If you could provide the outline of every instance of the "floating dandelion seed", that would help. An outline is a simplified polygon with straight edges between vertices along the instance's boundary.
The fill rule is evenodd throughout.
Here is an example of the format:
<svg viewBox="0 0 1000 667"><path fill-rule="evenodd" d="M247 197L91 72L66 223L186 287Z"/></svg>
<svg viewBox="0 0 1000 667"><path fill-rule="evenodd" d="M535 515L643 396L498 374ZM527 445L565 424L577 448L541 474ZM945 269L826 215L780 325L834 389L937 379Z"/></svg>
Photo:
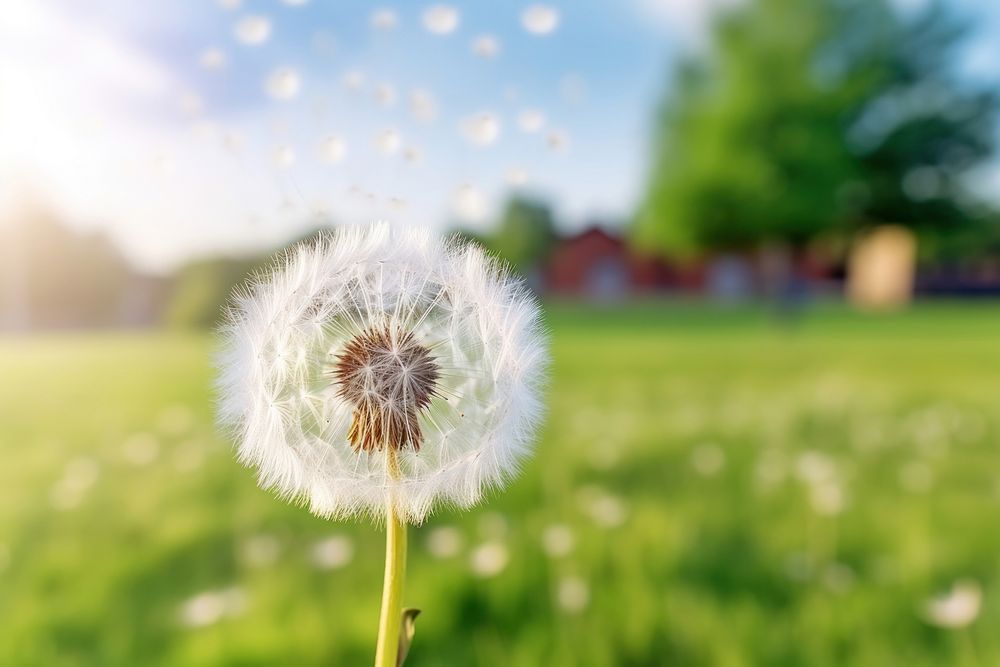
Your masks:
<svg viewBox="0 0 1000 667"><path fill-rule="evenodd" d="M528 452L540 410L539 389L547 358L536 305L521 285L476 246L447 243L423 231L378 225L338 229L320 240L295 247L265 280L236 295L226 327L220 390L221 421L232 428L241 462L257 468L260 485L307 504L313 513L326 517L373 516L387 525L386 572L375 663L380 667L396 667L400 640L403 567L406 549L406 523L420 523L439 504L468 507L478 502L485 490L504 484ZM472 569L481 576L497 575L509 559L505 544L495 540L478 547L472 557ZM340 538L315 546L312 559L321 568L349 563L353 550Z"/></svg>
<svg viewBox="0 0 1000 667"><path fill-rule="evenodd" d="M409 146L403 149L403 157L406 162L412 164L418 164L422 159L422 151L418 148L413 146Z"/></svg>
<svg viewBox="0 0 1000 667"><path fill-rule="evenodd" d="M396 103L397 95L395 87L387 83L382 83L377 86L375 90L375 99L380 106L387 107L391 107Z"/></svg>
<svg viewBox="0 0 1000 667"><path fill-rule="evenodd" d="M402 143L402 139L398 131L390 128L382 131L376 137L376 146L381 153L388 155L392 154L398 151Z"/></svg>
<svg viewBox="0 0 1000 667"><path fill-rule="evenodd" d="M376 29L386 31L396 28L398 24L398 17L395 11L383 8L375 10L371 15L370 22L371 26Z"/></svg>
<svg viewBox="0 0 1000 667"><path fill-rule="evenodd" d="M494 35L482 35L477 37L473 40L471 48L473 53L478 56L489 59L494 58L499 54L500 48L499 40Z"/></svg>
<svg viewBox="0 0 1000 667"><path fill-rule="evenodd" d="M344 86L351 90L357 91L361 89L364 85L365 78L364 73L359 70L350 70L345 72L342 78Z"/></svg>
<svg viewBox="0 0 1000 667"><path fill-rule="evenodd" d="M226 67L227 61L225 53L221 50L217 48L209 48L202 51L199 57L199 63L202 68L209 70L220 70Z"/></svg>
<svg viewBox="0 0 1000 667"><path fill-rule="evenodd" d="M298 94L301 87L301 77L295 69L288 67L279 67L270 73L265 82L265 90L268 95L274 99L279 100L288 100L294 98Z"/></svg>
<svg viewBox="0 0 1000 667"><path fill-rule="evenodd" d="M291 147L282 145L275 150L274 157L274 161L276 166L282 169L288 169L295 163L295 153Z"/></svg>
<svg viewBox="0 0 1000 667"><path fill-rule="evenodd" d="M468 222L478 222L482 220L486 213L486 206L485 197L479 189L469 184L466 184L459 187L453 196L452 205L453 212L463 221Z"/></svg>
<svg viewBox="0 0 1000 667"><path fill-rule="evenodd" d="M952 629L963 628L974 622L979 615L982 601L982 591L978 582L971 580L963 580L955 583L948 593L931 599L926 602L923 609L923 617L930 623L939 627Z"/></svg>
<svg viewBox="0 0 1000 667"><path fill-rule="evenodd" d="M569 146L569 136L565 131L559 130L551 130L546 137L546 143L550 150L557 152L563 152L567 150Z"/></svg>
<svg viewBox="0 0 1000 667"><path fill-rule="evenodd" d="M431 122L436 118L437 112L437 104L432 94L426 90L420 89L413 89L410 94L410 111L416 119L422 122Z"/></svg>
<svg viewBox="0 0 1000 667"><path fill-rule="evenodd" d="M488 112L480 112L462 120L460 127L463 137L469 142L477 146L487 146L492 144L498 139L500 132L500 122L495 114Z"/></svg>
<svg viewBox="0 0 1000 667"><path fill-rule="evenodd" d="M559 14L557 10L551 6L538 4L539 5L533 5L524 10L521 15L521 22L524 29L533 34L538 35L546 35L551 33L558 27L559 21Z"/></svg>
<svg viewBox="0 0 1000 667"><path fill-rule="evenodd" d="M329 136L323 140L320 146L320 154L323 160L329 163L337 163L341 161L346 157L347 151L347 144L342 138L335 136Z"/></svg>
<svg viewBox="0 0 1000 667"><path fill-rule="evenodd" d="M540 131L545 123L545 115L540 111L532 109L527 109L520 112L518 116L518 126L521 131L528 133L534 133Z"/></svg>
<svg viewBox="0 0 1000 667"><path fill-rule="evenodd" d="M459 16L458 12L454 7L446 5L433 5L425 10L422 17L423 24L426 29L434 34L443 35L451 33L458 27L459 21Z"/></svg>
<svg viewBox="0 0 1000 667"><path fill-rule="evenodd" d="M515 167L506 171L505 178L507 184L516 187L525 185L528 181L528 174L523 168Z"/></svg>
<svg viewBox="0 0 1000 667"><path fill-rule="evenodd" d="M237 39L244 44L254 46L262 44L269 39L271 32L271 24L269 19L263 16L257 15L249 15L241 18L236 24L234 29L234 33Z"/></svg>

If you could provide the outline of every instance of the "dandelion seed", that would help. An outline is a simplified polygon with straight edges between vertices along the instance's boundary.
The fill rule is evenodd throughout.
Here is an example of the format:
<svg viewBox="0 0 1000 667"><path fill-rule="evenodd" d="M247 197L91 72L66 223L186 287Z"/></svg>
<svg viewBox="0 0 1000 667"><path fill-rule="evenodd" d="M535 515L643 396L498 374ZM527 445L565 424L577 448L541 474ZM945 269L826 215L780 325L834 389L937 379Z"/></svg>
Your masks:
<svg viewBox="0 0 1000 667"><path fill-rule="evenodd" d="M517 187L525 185L528 181L528 174L523 168L515 167L507 170L505 177L506 184Z"/></svg>
<svg viewBox="0 0 1000 667"><path fill-rule="evenodd" d="M982 601L982 590L978 582L971 580L961 580L954 584L949 592L929 600L924 604L923 615L926 621L939 627L951 629L963 628L973 623L979 615Z"/></svg>
<svg viewBox="0 0 1000 667"><path fill-rule="evenodd" d="M433 5L425 10L422 17L424 27L430 32L439 35L446 35L451 33L458 27L459 21L459 15L457 10L453 7L446 5Z"/></svg>
<svg viewBox="0 0 1000 667"><path fill-rule="evenodd" d="M293 166L296 157L294 151L291 147L282 145L276 148L273 157L275 165L281 169L287 169Z"/></svg>
<svg viewBox="0 0 1000 667"><path fill-rule="evenodd" d="M237 39L244 44L252 46L256 46L262 44L268 40L271 34L271 23L269 19L263 16L257 15L248 15L241 18L236 24L234 29L234 33Z"/></svg>
<svg viewBox="0 0 1000 667"><path fill-rule="evenodd" d="M435 558L444 559L452 558L458 555L462 547L462 535L458 529L450 526L441 526L430 531L427 540L427 549Z"/></svg>
<svg viewBox="0 0 1000 667"><path fill-rule="evenodd" d="M553 524L546 527L542 536L542 542L543 548L547 555L553 558L560 558L569 555L573 550L575 546L575 538L570 527L564 524Z"/></svg>
<svg viewBox="0 0 1000 667"><path fill-rule="evenodd" d="M494 58L500 53L500 42L494 35L481 35L474 39L471 46L472 52L476 55L483 58L490 59Z"/></svg>
<svg viewBox="0 0 1000 667"><path fill-rule="evenodd" d="M470 565L474 574L480 577L487 578L496 576L506 569L509 562L509 553L507 547L500 541L491 541L480 545L471 553Z"/></svg>
<svg viewBox="0 0 1000 667"><path fill-rule="evenodd" d="M288 67L281 67L272 71L267 78L265 82L265 90L268 95L274 99L279 100L288 100L297 96L301 87L301 77L295 69Z"/></svg>
<svg viewBox="0 0 1000 667"><path fill-rule="evenodd" d="M407 163L414 164L421 162L423 153L418 147L409 146L403 149L403 155L404 159Z"/></svg>
<svg viewBox="0 0 1000 667"><path fill-rule="evenodd" d="M534 109L527 109L520 112L518 116L518 126L520 130L526 133L534 133L540 131L545 123L545 117L542 112Z"/></svg>
<svg viewBox="0 0 1000 667"><path fill-rule="evenodd" d="M324 139L320 146L320 153L323 160L329 163L337 163L341 161L346 157L347 151L347 144L342 138L335 136L331 136Z"/></svg>
<svg viewBox="0 0 1000 667"><path fill-rule="evenodd" d="M466 184L459 187L454 195L452 203L452 209L456 216L463 221L468 222L479 222L485 217L486 211L486 206L485 197L479 189L469 184Z"/></svg>
<svg viewBox="0 0 1000 667"><path fill-rule="evenodd" d="M460 127L463 137L470 143L477 146L487 146L493 144L500 135L500 122L496 115L489 112L480 112L463 120Z"/></svg>
<svg viewBox="0 0 1000 667"><path fill-rule="evenodd" d="M586 609L589 603L590 597L590 588L588 583L584 580L578 577L564 577L559 581L556 594L556 600L560 609L571 614L576 614L580 613Z"/></svg>
<svg viewBox="0 0 1000 667"><path fill-rule="evenodd" d="M354 545L350 539L344 536L334 536L321 541L314 545L312 552L312 562L318 569L329 570L342 568L352 561L354 553Z"/></svg>
<svg viewBox="0 0 1000 667"><path fill-rule="evenodd" d="M546 136L546 143L550 150L557 152L565 152L569 147L570 140L568 135L565 131L559 130L551 130Z"/></svg>
<svg viewBox="0 0 1000 667"><path fill-rule="evenodd" d="M202 68L209 70L220 70L226 67L227 61L225 53L221 50L217 48L210 48L203 51L199 57L199 63Z"/></svg>
<svg viewBox="0 0 1000 667"><path fill-rule="evenodd" d="M396 103L397 97L396 91L392 84L384 83L378 85L375 90L375 97L376 101L380 106L387 107L391 107Z"/></svg>
<svg viewBox="0 0 1000 667"><path fill-rule="evenodd" d="M420 89L414 89L410 94L410 110L412 114L418 121L425 122L431 122L437 117L437 104L432 94L426 90Z"/></svg>
<svg viewBox="0 0 1000 667"><path fill-rule="evenodd" d="M541 36L551 34L558 26L560 17L558 11L553 7L546 5L537 4L529 7L522 12L521 17L521 22L524 29L530 33Z"/></svg>
<svg viewBox="0 0 1000 667"><path fill-rule="evenodd" d="M359 70L350 70L345 72L342 78L343 85L351 90L357 91L363 87L365 80L364 73Z"/></svg>
<svg viewBox="0 0 1000 667"><path fill-rule="evenodd" d="M398 151L403 140L397 130L391 129L386 129L379 133L376 138L376 146L381 153L388 155L392 154Z"/></svg>
<svg viewBox="0 0 1000 667"><path fill-rule="evenodd" d="M373 28L377 30L387 31L396 28L398 24L398 17L395 11L383 8L375 10L371 15L370 23Z"/></svg>

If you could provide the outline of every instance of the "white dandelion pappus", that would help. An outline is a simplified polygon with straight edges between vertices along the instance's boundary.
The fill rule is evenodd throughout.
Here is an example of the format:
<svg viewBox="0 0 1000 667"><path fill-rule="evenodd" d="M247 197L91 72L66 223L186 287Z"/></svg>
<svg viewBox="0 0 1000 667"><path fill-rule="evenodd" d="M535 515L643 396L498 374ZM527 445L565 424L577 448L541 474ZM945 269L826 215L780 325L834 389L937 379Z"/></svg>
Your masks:
<svg viewBox="0 0 1000 667"><path fill-rule="evenodd" d="M394 229L383 223L337 230L317 242L294 247L269 276L236 296L226 327L220 382L220 420L233 430L241 463L258 468L260 486L307 504L314 515L342 518L367 515L384 521L389 503L404 522L419 523L439 505L473 506L487 490L504 485L528 453L541 410L539 392L548 359L538 306L523 286L477 246L443 241L420 229Z"/></svg>

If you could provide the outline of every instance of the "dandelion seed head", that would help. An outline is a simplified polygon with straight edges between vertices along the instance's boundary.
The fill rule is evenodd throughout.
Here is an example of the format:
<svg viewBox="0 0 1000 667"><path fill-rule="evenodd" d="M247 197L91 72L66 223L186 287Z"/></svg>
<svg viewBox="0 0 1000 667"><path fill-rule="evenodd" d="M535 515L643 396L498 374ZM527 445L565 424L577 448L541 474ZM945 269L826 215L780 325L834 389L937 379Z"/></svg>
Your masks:
<svg viewBox="0 0 1000 667"><path fill-rule="evenodd" d="M384 518L389 498L405 521L418 523L440 504L468 507L511 477L529 451L541 409L539 394L547 359L537 306L524 287L478 247L445 242L426 232L377 224L340 228L314 243L295 247L267 275L233 297L220 364L220 420L232 430L240 461L257 469L261 486L307 504L316 515L339 518L362 515Z"/></svg>
<svg viewBox="0 0 1000 667"><path fill-rule="evenodd" d="M956 582L949 592L931 599L926 602L923 609L923 615L926 621L939 627L953 629L966 627L976 620L980 612L982 601L982 590L978 582L970 579Z"/></svg>

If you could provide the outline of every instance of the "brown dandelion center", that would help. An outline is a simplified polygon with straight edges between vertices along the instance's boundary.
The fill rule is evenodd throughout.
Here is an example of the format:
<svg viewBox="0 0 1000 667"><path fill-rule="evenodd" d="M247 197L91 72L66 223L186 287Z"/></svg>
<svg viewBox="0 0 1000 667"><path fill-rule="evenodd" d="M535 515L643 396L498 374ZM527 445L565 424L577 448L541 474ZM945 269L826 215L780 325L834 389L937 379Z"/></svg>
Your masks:
<svg viewBox="0 0 1000 667"><path fill-rule="evenodd" d="M354 337L337 356L333 372L340 396L355 407L348 438L355 451L401 450L406 444L418 452L423 439L418 417L420 410L427 408L434 396L439 375L439 369L429 350L417 342L412 333L380 328L366 331Z"/></svg>

